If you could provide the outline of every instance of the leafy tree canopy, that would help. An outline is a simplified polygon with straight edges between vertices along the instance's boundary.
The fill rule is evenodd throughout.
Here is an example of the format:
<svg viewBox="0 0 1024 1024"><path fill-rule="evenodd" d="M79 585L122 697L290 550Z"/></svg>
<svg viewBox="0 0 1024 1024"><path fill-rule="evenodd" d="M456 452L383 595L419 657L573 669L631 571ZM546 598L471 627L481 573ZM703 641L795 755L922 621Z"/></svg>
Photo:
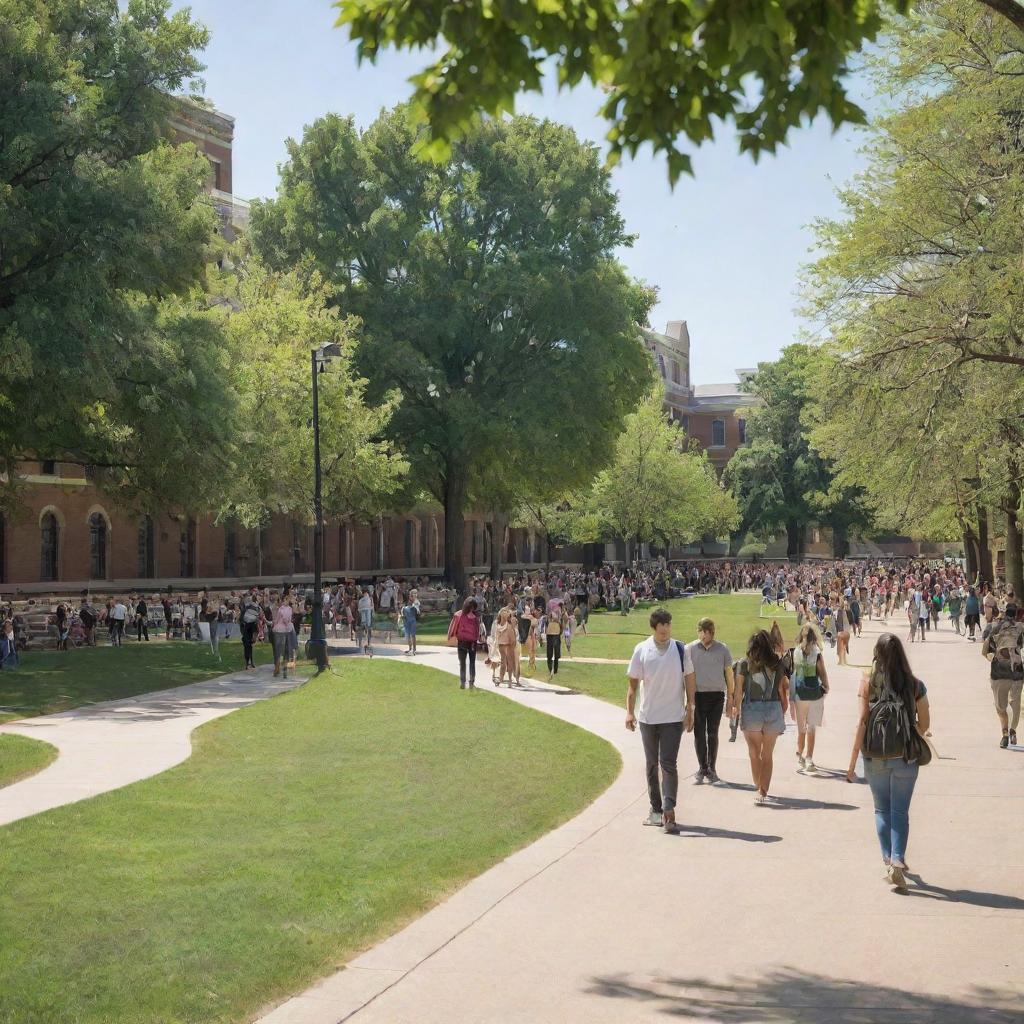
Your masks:
<svg viewBox="0 0 1024 1024"><path fill-rule="evenodd" d="M906 10L907 0L784 0L777 2L709 3L699 0L445 0L337 0L339 22L358 43L359 57L374 60L385 47L428 48L438 56L413 78L413 115L430 123L433 132L424 148L433 156L446 157L450 143L466 132L476 110L496 115L512 110L517 93L540 90L546 62L553 61L559 85L572 87L586 80L605 93L600 115L607 121L611 160L636 153L645 142L667 155L671 180L692 169L684 142L699 145L712 137L716 121L733 123L742 149L755 155L774 151L795 125L824 112L835 126L863 120L863 112L849 99L843 81L849 56L879 32L886 9Z"/></svg>
<svg viewBox="0 0 1024 1024"><path fill-rule="evenodd" d="M820 387L815 442L837 462L843 478L865 488L874 506L890 521L899 516L920 532L941 508L953 509L967 544L985 530L986 505L1007 515L1007 572L1022 583L1019 516L1024 387L1024 273L1019 255L1024 248L1024 157L1020 113L1024 108L1024 62L1019 31L969 0L922 4L914 17L896 27L892 46L874 62L879 91L895 97L895 109L871 128L867 170L839 194L846 216L817 225L823 255L807 272L808 311L819 320L829 359Z"/></svg>
<svg viewBox="0 0 1024 1024"><path fill-rule="evenodd" d="M385 510L402 482L408 466L383 435L398 402L396 392L371 409L363 402L366 382L353 373L352 358L360 324L328 305L324 287L317 274L304 281L296 272L273 273L256 258L248 258L220 279L218 291L230 299L232 309L224 328L232 356L231 381L238 396L236 464L220 501L219 514L232 516L248 526L260 525L274 513L289 513L313 522L313 491L311 397L311 351L332 343L340 346L341 354L332 358L318 378L324 516L368 519Z"/></svg>
<svg viewBox="0 0 1024 1024"><path fill-rule="evenodd" d="M737 450L726 468L725 478L736 495L742 518L742 531L768 537L785 528L789 558L801 556L808 524L818 521L828 521L841 538L851 526L866 526L868 518L856 492L834 480L829 465L810 444L804 416L812 398L811 373L816 357L814 350L800 343L786 347L777 361L760 364L756 373L745 384L745 389L760 399L760 403L746 412L748 444Z"/></svg>
<svg viewBox="0 0 1024 1024"><path fill-rule="evenodd" d="M396 386L403 397L388 426L388 435L402 448L410 464L410 482L440 500L445 507L447 576L462 583L463 513L474 490L490 498L496 474L507 492L538 480L567 489L587 483L610 456L623 419L649 386L653 368L638 336L654 298L652 291L630 280L611 254L629 241L607 176L594 149L562 126L525 117L479 123L456 146L448 163L423 164L413 153L424 131L411 129L405 109L383 113L365 132L357 132L352 120L330 115L309 126L301 142L290 142L278 199L253 207L253 241L272 267L301 265L319 271L339 308L360 318L366 331L357 351L358 369L369 380L367 398L374 403Z"/></svg>
<svg viewBox="0 0 1024 1024"><path fill-rule="evenodd" d="M737 526L737 508L731 495L723 489L705 455L687 450L685 433L664 411L664 390L659 386L626 420L625 429L617 440L613 464L599 474L586 501L589 520L597 525L598 535L580 539L594 540L601 536L617 536L629 542L655 542L663 545L691 543L707 534L722 535ZM576 532L588 521L586 516L577 523Z"/></svg>
<svg viewBox="0 0 1024 1024"><path fill-rule="evenodd" d="M101 481L130 495L149 493L186 500L202 491L205 454L214 449L232 402L218 380L221 364L216 325L192 289L199 278L216 222L211 206L200 196L209 165L190 147L173 147L163 139L173 94L187 88L201 66L196 55L208 38L184 10L170 16L166 0L132 0L121 9L114 0L32 2L28 0L0 0L0 359L5 367L0 392L0 459L10 481L16 481L15 463L24 458L51 458L98 466ZM181 471L191 449L201 453L190 474Z"/></svg>

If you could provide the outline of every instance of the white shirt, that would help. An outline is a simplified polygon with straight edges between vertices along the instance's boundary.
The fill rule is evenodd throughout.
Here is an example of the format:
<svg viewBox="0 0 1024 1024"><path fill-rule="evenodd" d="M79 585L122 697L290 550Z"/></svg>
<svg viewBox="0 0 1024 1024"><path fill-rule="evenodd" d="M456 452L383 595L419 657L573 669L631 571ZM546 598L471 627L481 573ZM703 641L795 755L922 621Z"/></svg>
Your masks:
<svg viewBox="0 0 1024 1024"><path fill-rule="evenodd" d="M127 613L127 608L123 603L117 602L113 607L111 611L111 617L116 620L124 621Z"/></svg>
<svg viewBox="0 0 1024 1024"><path fill-rule="evenodd" d="M684 667L676 641L670 640L667 650L663 653L659 651L652 636L636 645L627 672L628 677L640 680L639 700L636 715L638 721L647 724L663 724L683 721L685 702ZM684 645L685 675L694 672L690 655Z"/></svg>

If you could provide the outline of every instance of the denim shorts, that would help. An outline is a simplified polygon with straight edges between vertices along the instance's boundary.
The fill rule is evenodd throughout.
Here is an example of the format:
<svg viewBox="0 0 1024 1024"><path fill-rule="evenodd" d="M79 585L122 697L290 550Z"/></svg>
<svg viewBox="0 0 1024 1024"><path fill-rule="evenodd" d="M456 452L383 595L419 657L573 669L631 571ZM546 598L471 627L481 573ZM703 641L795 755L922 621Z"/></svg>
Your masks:
<svg viewBox="0 0 1024 1024"><path fill-rule="evenodd" d="M741 731L777 735L782 735L785 731L785 720L780 701L744 701L741 707L740 724Z"/></svg>

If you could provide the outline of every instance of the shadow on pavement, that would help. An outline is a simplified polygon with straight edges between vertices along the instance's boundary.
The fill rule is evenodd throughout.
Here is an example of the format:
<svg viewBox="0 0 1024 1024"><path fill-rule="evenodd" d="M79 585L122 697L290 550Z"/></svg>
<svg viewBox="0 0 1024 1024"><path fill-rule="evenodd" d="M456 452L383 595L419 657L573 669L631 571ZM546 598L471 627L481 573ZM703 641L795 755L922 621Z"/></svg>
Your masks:
<svg viewBox="0 0 1024 1024"><path fill-rule="evenodd" d="M734 831L712 827L696 825L691 825L679 822L678 838L717 838L758 843L773 843L781 841L782 836Z"/></svg>
<svg viewBox="0 0 1024 1024"><path fill-rule="evenodd" d="M906 1024L1021 1024L1020 991L973 986L968 997L962 999L906 992L898 988L830 977L783 968L756 977L736 976L727 984L713 983L700 978L667 978L652 982L637 983L624 976L595 977L588 993L620 1000L633 1000L667 1016L724 1024Z"/></svg>
<svg viewBox="0 0 1024 1024"><path fill-rule="evenodd" d="M918 875L907 872L907 876L915 885L908 889L907 896L925 898L992 909L998 909L1024 911L1024 899L1008 895L967 890L951 890L926 882ZM1020 1017L1024 1021L1024 1012Z"/></svg>
<svg viewBox="0 0 1024 1024"><path fill-rule="evenodd" d="M859 810L856 805L801 798L778 796L773 796L773 802L765 806L770 810L800 809L837 810Z"/></svg>

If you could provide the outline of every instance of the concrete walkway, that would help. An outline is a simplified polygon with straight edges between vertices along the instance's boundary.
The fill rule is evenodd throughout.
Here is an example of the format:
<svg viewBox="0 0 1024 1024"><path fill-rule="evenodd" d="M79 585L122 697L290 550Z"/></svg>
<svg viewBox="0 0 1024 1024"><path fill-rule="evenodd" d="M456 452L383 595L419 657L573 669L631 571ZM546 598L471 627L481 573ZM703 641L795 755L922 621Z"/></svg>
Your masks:
<svg viewBox="0 0 1024 1024"><path fill-rule="evenodd" d="M1024 819L1024 749L1000 751L984 660L945 623L939 633L910 648L912 663L929 687L939 761L923 770L913 805L909 861L920 879L907 896L896 895L884 884L867 786L844 781L855 721L859 669L831 667L832 687L815 757L823 769L815 778L795 773L793 726L776 747L775 807L754 807L744 743L723 742L718 767L728 786L699 788L682 778L679 818L685 830L677 839L640 824L647 811L639 737L624 731L622 710L587 697L501 690L502 695L589 729L613 743L623 755L624 771L617 781L577 818L491 869L448 900L311 989L266 1014L262 1024L364 1024L575 1021L600 1022L682 1020L745 1024L751 1022L1006 1024L1024 1022L1024 886L1020 835ZM853 645L852 661L867 663L879 629L871 624ZM422 654L414 662L453 671L452 652ZM685 738L680 759L681 775L695 769L692 740ZM453 692L453 699L482 699L482 694Z"/></svg>
<svg viewBox="0 0 1024 1024"><path fill-rule="evenodd" d="M165 771L188 758L191 752L190 733L197 727L230 712L300 685L304 678L274 679L271 665L253 671L232 673L194 684L110 702L101 703L53 715L18 720L0 726L0 731L42 740L58 748L60 756L45 770L0 790L0 825L113 790Z"/></svg>

